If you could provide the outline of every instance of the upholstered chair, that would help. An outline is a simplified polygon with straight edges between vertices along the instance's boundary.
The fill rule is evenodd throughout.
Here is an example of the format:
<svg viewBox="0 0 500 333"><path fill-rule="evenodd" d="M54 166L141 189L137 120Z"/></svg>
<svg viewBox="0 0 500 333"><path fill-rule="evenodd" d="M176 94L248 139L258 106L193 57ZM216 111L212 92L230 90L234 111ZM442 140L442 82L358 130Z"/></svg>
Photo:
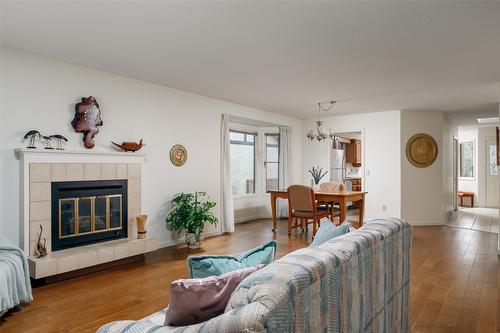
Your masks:
<svg viewBox="0 0 500 333"><path fill-rule="evenodd" d="M328 209L317 205L314 191L311 187L300 185L293 185L288 188L289 215L288 222L288 234L290 237L292 229L301 226L303 230L309 223L313 223L313 237L315 235L321 218L328 217L329 213ZM293 220L296 219L300 221L300 226Z"/></svg>

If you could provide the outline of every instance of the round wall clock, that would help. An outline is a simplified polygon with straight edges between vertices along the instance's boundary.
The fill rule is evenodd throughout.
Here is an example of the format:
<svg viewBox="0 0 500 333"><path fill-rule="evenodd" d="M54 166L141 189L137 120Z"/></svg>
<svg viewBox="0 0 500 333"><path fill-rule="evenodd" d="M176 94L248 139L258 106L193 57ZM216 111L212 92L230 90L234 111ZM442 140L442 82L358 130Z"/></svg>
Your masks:
<svg viewBox="0 0 500 333"><path fill-rule="evenodd" d="M177 144L172 147L170 151L170 159L173 165L180 167L180 166L184 165L187 159L187 151L185 147L183 145Z"/></svg>
<svg viewBox="0 0 500 333"><path fill-rule="evenodd" d="M429 166L433 164L437 157L438 153L438 148L437 144L433 138L427 134L422 133L412 136L408 141L406 147L406 155L410 163L415 166L420 168L424 168Z"/></svg>

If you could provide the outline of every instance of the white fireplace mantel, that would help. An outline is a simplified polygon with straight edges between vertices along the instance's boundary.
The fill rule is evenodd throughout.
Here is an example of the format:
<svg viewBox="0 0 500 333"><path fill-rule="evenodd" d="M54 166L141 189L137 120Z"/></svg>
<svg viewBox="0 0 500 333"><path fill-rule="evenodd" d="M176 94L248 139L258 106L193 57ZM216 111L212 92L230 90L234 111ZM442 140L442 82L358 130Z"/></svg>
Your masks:
<svg viewBox="0 0 500 333"><path fill-rule="evenodd" d="M146 155L144 153L134 152L107 151L89 150L67 150L45 149L38 148L38 149L19 148L15 150L16 156L21 159L32 161L35 163L90 163L94 162L103 163L118 163L142 163L144 160Z"/></svg>
<svg viewBox="0 0 500 333"><path fill-rule="evenodd" d="M145 153L131 152L105 151L91 150L56 150L19 148L21 149L15 149L15 153L20 162L20 180L21 202L22 203L20 220L23 224L22 231L22 243L23 249L27 255L29 255L30 241L30 177L30 164L41 163L88 164L100 163L101 164L113 163L120 164L140 164L141 180L142 178L142 166L146 157Z"/></svg>

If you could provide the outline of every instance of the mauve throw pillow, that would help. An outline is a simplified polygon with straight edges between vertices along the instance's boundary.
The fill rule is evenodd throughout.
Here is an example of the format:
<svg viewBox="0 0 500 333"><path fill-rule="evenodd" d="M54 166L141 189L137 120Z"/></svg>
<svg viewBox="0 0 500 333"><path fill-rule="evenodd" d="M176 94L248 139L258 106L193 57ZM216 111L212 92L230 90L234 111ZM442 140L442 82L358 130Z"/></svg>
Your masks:
<svg viewBox="0 0 500 333"><path fill-rule="evenodd" d="M165 321L165 325L170 326L182 326L200 323L224 313L225 308L233 292L242 280L266 265L259 265L253 267L245 268L231 272L218 276L214 276L198 279L180 279L171 283L170 292L170 303L168 307Z"/></svg>

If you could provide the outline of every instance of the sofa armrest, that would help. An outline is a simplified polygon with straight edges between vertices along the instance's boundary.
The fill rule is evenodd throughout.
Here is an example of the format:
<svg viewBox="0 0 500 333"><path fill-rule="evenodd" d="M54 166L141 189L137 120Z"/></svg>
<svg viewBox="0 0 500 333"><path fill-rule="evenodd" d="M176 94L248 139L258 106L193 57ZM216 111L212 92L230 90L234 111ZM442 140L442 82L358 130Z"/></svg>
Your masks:
<svg viewBox="0 0 500 333"><path fill-rule="evenodd" d="M115 321L107 324L98 329L96 333L140 333L144 332L167 333L188 333L197 332L210 333L214 332L221 333L246 332L251 332L256 333L261 332L265 332L264 320L267 310L261 303L253 303L241 308L231 310L220 315L205 322L193 325L185 326L164 326L164 324L167 308L143 319L135 321L131 320L127 320Z"/></svg>
<svg viewBox="0 0 500 333"><path fill-rule="evenodd" d="M98 329L96 333L122 333L131 331L134 332L145 332L153 329L156 333L159 328L163 327L168 328L167 326L163 326L165 319L167 309L166 308L140 320L121 320L112 322L105 325ZM165 332L169 332L167 329Z"/></svg>

